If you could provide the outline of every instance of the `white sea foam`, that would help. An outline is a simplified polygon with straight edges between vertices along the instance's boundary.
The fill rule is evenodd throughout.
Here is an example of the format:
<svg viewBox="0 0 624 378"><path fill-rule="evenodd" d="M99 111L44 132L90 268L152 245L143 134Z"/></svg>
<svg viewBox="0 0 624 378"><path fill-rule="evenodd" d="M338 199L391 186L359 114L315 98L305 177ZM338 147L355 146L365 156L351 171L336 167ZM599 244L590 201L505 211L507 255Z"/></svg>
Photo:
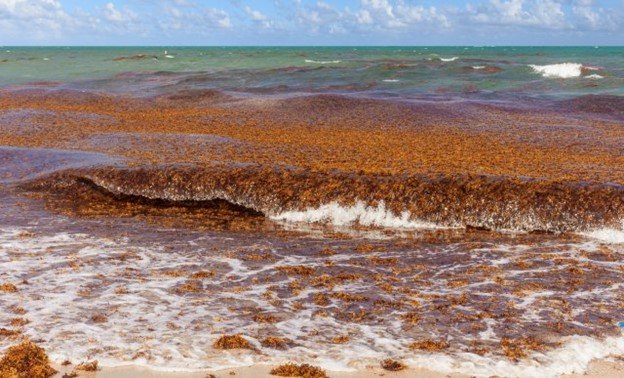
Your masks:
<svg viewBox="0 0 624 378"><path fill-rule="evenodd" d="M440 58L441 61L446 62L451 62L455 61L459 59L458 57L454 57L450 58Z"/></svg>
<svg viewBox="0 0 624 378"><path fill-rule="evenodd" d="M429 228L438 228L440 227L432 223L424 222L411 219L411 215L409 211L404 211L399 215L386 208L385 203L381 202L377 207L368 206L363 202L359 201L352 206L343 206L336 202L329 203L316 208L312 208L301 211L290 211L284 212L271 216L272 219L280 221L312 223L324 223L339 226L348 226L356 224L364 226L372 226L390 228L416 229Z"/></svg>
<svg viewBox="0 0 624 378"><path fill-rule="evenodd" d="M476 70L479 70L484 69L487 67L485 66L473 66L472 68Z"/></svg>
<svg viewBox="0 0 624 378"><path fill-rule="evenodd" d="M592 75L585 76L585 78L592 79L603 79L604 77L600 75L596 74L590 74Z"/></svg>
<svg viewBox="0 0 624 378"><path fill-rule="evenodd" d="M582 233L584 236L604 242L612 244L624 244L624 222L621 229L612 229L608 228Z"/></svg>
<svg viewBox="0 0 624 378"><path fill-rule="evenodd" d="M338 64L343 62L340 60L323 61L319 61L308 59L305 60L306 63L319 64Z"/></svg>
<svg viewBox="0 0 624 378"><path fill-rule="evenodd" d="M298 346L282 351L263 348L255 335L262 327L242 316L234 316L227 304L237 300L249 307L273 308L269 300L261 296L273 284L287 285L289 280L267 282L260 280L243 291L229 290L279 266L294 265L321 266L322 262L307 256L273 249L278 261L257 265L222 254L211 254L213 237L204 235L192 241L190 249L177 248L173 254L156 242L133 244L133 237L114 240L77 233L36 234L37 229L16 228L0 228L0 267L5 281L18 283L27 273L29 285L20 285L19 293L6 295L0 314L0 323L6 323L16 315L6 310L11 305L18 304L28 309L29 325L26 332L27 337L43 339L42 344L56 363L68 359L77 363L89 358L97 358L102 366L112 367L125 365L144 366L157 370L182 372L288 362L312 363L330 371L355 371L390 356L403 360L412 367L423 367L448 373L459 372L474 376L545 377L569 373L583 373L591 360L624 353L624 337L612 337L602 341L586 337L569 337L559 349L534 355L516 364L502 357L480 356L467 353L432 354L411 352L406 346L412 339L405 333L402 321L380 324L346 323L332 317L314 317L316 308L312 305L274 324L278 334L299 342ZM186 281L184 277L162 275L164 271L193 271L207 266L218 273L204 283L205 296L195 297L176 294L174 288ZM242 332L261 353L214 351L211 346L219 334ZM334 345L319 337L305 337L311 330L319 331L320 335L355 334L350 344ZM381 205L368 211L378 215L369 218L392 223L394 218L406 223ZM355 293L371 290L364 282L343 284L342 290ZM535 247L525 246L510 249L499 245L496 251L513 256ZM329 258L335 263L351 266L354 255L338 254ZM107 324L95 324L88 319L94 314L103 312L108 316ZM497 337L492 326L480 335L495 342ZM310 288L285 301L297 301L313 293ZM367 207L360 204L343 210L362 214ZM398 257L404 254L387 251L382 254L387 257ZM504 265L512 261L503 256L494 261ZM548 298L558 295L553 292L540 292L541 296ZM0 349L9 345L9 340L0 340ZM440 266L440 270L457 267L452 264ZM126 294L116 293L117 288L127 288ZM532 313L531 308L521 307L526 315ZM620 289L614 287L608 295L615 295ZM490 247L482 247L485 253L495 251ZM534 311L541 311L540 306L532 306ZM472 250L476 257L482 251Z"/></svg>
<svg viewBox="0 0 624 378"><path fill-rule="evenodd" d="M396 79L384 79L383 82L394 83L400 82L400 80Z"/></svg>
<svg viewBox="0 0 624 378"><path fill-rule="evenodd" d="M578 63L560 63L562 64L540 65L529 65L535 72L540 74L546 78L572 78L581 76L583 67L583 65Z"/></svg>
<svg viewBox="0 0 624 378"><path fill-rule="evenodd" d="M562 347L546 353L537 353L530 359L517 363L505 360L497 360L466 353L458 357L445 355L421 355L405 360L410 366L427 368L445 373L464 373L473 376L480 376L528 377L556 377L566 374L583 374L591 361L605 358L611 355L619 355L624 353L624 337L620 336L606 338L604 341L582 336L571 336Z"/></svg>

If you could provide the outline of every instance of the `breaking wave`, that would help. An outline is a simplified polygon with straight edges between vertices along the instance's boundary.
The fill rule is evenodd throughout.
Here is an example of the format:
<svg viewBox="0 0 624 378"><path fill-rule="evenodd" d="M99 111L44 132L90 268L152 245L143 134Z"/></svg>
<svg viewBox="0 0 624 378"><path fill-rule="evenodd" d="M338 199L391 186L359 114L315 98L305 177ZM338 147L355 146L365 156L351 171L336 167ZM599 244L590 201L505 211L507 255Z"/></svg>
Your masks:
<svg viewBox="0 0 624 378"><path fill-rule="evenodd" d="M601 229L620 230L624 216L624 187L615 184L563 183L554 181L477 175L372 175L335 172L321 172L254 165L199 167L189 165L133 168L104 167L63 171L25 185L31 189L59 191L70 197L75 196L76 185L86 185L111 195L174 202L195 202L224 201L264 215L274 220L339 225L355 225L392 228L463 227L493 230L556 232L594 232Z"/></svg>
<svg viewBox="0 0 624 378"><path fill-rule="evenodd" d="M308 59L305 60L306 63L319 64L338 64L343 62L340 60L333 60L323 61L319 61Z"/></svg>
<svg viewBox="0 0 624 378"><path fill-rule="evenodd" d="M363 201L359 201L351 206L343 206L336 202L324 205L317 208L300 211L287 211L271 216L272 219L283 221L305 223L328 223L337 226L351 226L355 224L366 226L371 226L387 228L407 229L434 228L438 227L434 223L422 222L412 219L411 215L407 210L398 215L387 209L383 200L378 206L367 206Z"/></svg>
<svg viewBox="0 0 624 378"><path fill-rule="evenodd" d="M535 73L539 73L546 78L570 78L579 77L582 75L583 65L579 63L559 63L561 64L541 65L528 65L533 69Z"/></svg>

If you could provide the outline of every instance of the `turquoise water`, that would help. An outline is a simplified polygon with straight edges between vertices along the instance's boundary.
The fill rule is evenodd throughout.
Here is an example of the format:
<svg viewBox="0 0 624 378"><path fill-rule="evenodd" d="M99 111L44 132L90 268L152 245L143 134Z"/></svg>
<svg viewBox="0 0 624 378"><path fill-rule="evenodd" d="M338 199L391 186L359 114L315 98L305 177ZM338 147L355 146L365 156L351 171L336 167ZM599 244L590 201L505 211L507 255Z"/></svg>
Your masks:
<svg viewBox="0 0 624 378"><path fill-rule="evenodd" d="M57 81L91 89L156 91L195 88L247 93L332 92L350 92L392 97L404 97L430 95L500 98L518 96L567 98L585 94L624 95L624 47L148 47L5 47L0 49L0 86L12 85L43 81ZM115 76L124 73L132 75Z"/></svg>

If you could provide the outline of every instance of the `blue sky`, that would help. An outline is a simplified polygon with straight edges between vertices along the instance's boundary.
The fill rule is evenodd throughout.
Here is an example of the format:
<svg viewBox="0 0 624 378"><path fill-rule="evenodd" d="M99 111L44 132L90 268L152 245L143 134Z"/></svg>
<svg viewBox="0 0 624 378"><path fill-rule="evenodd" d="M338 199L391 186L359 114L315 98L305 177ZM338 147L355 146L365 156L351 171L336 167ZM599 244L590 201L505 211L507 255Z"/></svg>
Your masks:
<svg viewBox="0 0 624 378"><path fill-rule="evenodd" d="M0 0L0 45L517 45L624 45L624 0L443 0L439 1L413 0L210 0Z"/></svg>

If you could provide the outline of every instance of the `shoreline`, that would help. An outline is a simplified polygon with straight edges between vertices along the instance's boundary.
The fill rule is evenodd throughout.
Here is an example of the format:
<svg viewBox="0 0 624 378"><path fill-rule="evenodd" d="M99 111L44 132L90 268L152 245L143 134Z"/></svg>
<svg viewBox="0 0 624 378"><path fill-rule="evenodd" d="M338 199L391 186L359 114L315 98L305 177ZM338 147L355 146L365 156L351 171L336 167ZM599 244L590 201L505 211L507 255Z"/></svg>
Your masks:
<svg viewBox="0 0 624 378"><path fill-rule="evenodd" d="M269 374L275 366L258 364L247 367L235 368L212 371L181 372L171 371L161 371L140 366L106 367L102 368L96 372L79 372L78 377L105 378L182 378L233 377L243 378L266 377L276 377ZM326 371L328 376L336 378L351 378L360 377L364 378L383 377L409 377L432 378L467 378L472 375L457 373L446 373L420 368L409 368L396 372L385 370L380 367L370 366L364 369L353 372L338 372ZM592 361L584 373L578 373L559 375L560 378L614 378L621 377L624 373L624 359L617 358L603 359ZM53 377L60 377L73 371L73 365L61 366L56 364L52 366L59 372Z"/></svg>

